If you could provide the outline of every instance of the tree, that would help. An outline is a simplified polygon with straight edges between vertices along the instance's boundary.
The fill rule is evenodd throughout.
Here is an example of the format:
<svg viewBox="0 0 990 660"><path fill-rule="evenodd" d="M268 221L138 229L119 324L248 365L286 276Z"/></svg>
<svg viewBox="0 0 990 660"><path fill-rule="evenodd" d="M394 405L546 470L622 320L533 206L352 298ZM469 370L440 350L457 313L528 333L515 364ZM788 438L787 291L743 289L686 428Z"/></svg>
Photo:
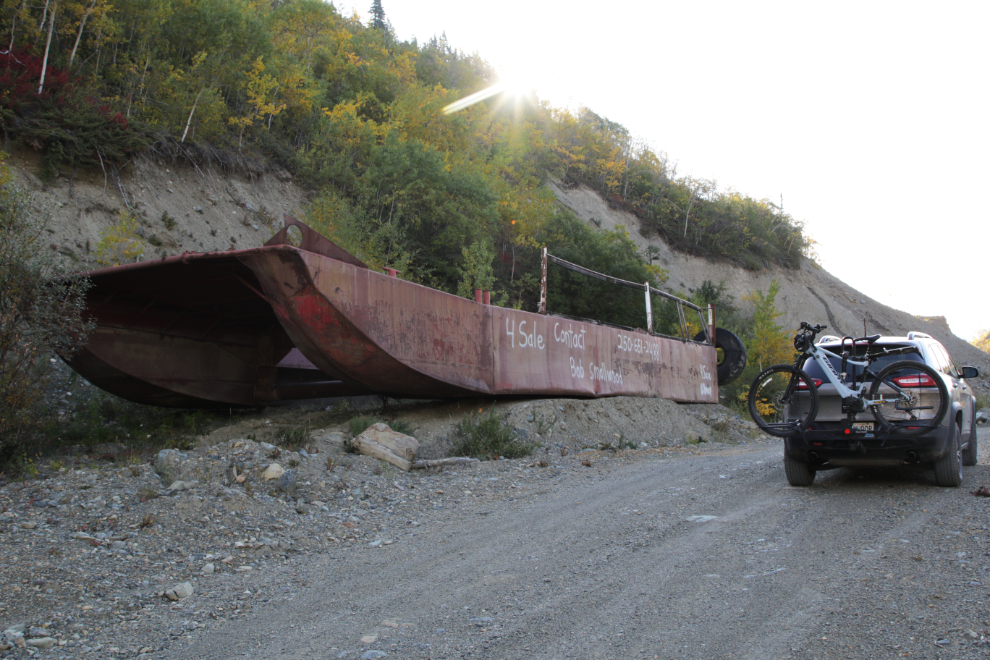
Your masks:
<svg viewBox="0 0 990 660"><path fill-rule="evenodd" d="M495 255L493 247L484 239L478 239L468 247L463 248L462 253L464 261L464 265L462 269L463 277L458 287L458 295L466 298L473 299L475 289L491 290L496 282L492 265Z"/></svg>
<svg viewBox="0 0 990 660"><path fill-rule="evenodd" d="M972 345L985 352L990 353L990 330L981 330L971 342Z"/></svg>
<svg viewBox="0 0 990 660"><path fill-rule="evenodd" d="M371 27L375 29L386 30L388 26L386 20L385 13L380 0L373 0L373 4L370 10L372 17Z"/></svg>
<svg viewBox="0 0 990 660"><path fill-rule="evenodd" d="M84 343L86 335L92 328L92 323L82 318L88 281L70 275L61 265L59 255L45 244L45 217L34 215L32 199L14 186L0 156L0 466L10 461L30 436L32 423L39 418L33 411L41 399L49 373L49 358L53 352L63 357L69 356Z"/></svg>
<svg viewBox="0 0 990 660"><path fill-rule="evenodd" d="M57 7L57 0L50 8L50 13L49 26L42 65L38 93L40 95L44 92L44 85L52 37L54 30ZM47 3L46 5L46 17L49 10Z"/></svg>
<svg viewBox="0 0 990 660"><path fill-rule="evenodd" d="M752 303L753 307L751 336L747 346L748 361L760 370L775 364L791 362L793 353L790 336L787 330L777 324L775 320L783 315L775 306L775 299L780 289L779 283L774 278L765 294L762 290L753 291L743 296L743 300Z"/></svg>

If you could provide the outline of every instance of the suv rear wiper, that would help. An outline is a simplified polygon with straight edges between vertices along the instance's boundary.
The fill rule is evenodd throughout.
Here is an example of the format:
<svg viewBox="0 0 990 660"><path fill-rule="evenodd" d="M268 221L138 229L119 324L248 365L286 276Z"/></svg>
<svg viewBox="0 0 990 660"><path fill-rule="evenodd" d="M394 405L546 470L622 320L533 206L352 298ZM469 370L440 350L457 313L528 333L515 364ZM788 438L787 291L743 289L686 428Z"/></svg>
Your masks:
<svg viewBox="0 0 990 660"><path fill-rule="evenodd" d="M921 354L920 349L915 346L907 346L891 349L881 349L880 351L868 353L867 357L893 355L911 353Z"/></svg>

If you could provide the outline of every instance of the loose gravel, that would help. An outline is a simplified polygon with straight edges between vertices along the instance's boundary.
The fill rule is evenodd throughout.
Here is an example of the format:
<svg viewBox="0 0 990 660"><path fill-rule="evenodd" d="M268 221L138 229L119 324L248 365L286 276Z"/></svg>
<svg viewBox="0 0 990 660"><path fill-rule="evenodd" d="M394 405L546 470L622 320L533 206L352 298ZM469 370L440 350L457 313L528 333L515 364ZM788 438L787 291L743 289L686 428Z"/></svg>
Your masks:
<svg viewBox="0 0 990 660"><path fill-rule="evenodd" d="M36 477L0 484L0 657L127 657L160 653L167 658L174 646L231 620L247 620L295 598L309 583L298 575L317 558L400 548L442 521L450 521L479 504L514 507L565 474L659 456L712 452L754 441L753 425L719 406L680 406L666 401L629 399L610 401L546 400L497 404L497 410L511 426L541 447L527 459L487 461L462 468L405 472L369 457L346 453L346 425L314 429L297 452L259 440L288 419L306 418L310 426L321 419L319 411L291 410L243 421L199 439L196 448L161 450L149 461L136 459L114 445L96 446L90 452L59 457L39 466ZM453 445L453 428L465 414L487 412L488 403L410 405L397 411L412 424L421 443L420 457L439 458Z"/></svg>
<svg viewBox="0 0 990 660"><path fill-rule="evenodd" d="M347 434L342 426L317 428L300 452L263 442L278 418L246 420L203 437L195 449L161 451L149 462L121 465L107 454L71 457L42 469L41 477L0 485L0 603L1 657L84 658L416 658L985 658L990 656L990 498L970 494L990 482L990 434L981 429L980 465L967 469L963 488L937 488L928 470L905 468L821 472L812 488L790 488L783 475L780 442L752 436L752 425L718 407L623 401L602 407L601 402L517 402L498 407L501 415L542 447L527 459L490 461L449 469L406 473L375 460L343 452ZM423 440L422 455L441 455L457 420L449 408L424 406L402 411ZM287 411L284 415L320 420L318 412ZM629 422L631 411L643 415L649 424Z"/></svg>

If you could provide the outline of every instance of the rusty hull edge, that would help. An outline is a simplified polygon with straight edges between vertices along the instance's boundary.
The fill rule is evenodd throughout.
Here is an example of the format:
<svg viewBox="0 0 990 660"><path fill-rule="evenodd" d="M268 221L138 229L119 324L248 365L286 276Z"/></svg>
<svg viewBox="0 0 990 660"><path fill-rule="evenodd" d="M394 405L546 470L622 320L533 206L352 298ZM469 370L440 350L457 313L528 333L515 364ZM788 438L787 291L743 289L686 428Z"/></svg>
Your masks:
<svg viewBox="0 0 990 660"><path fill-rule="evenodd" d="M340 372L379 392L422 397L450 397L499 394L504 396L549 395L588 397L619 396L661 397L684 402L718 402L715 348L668 338L634 333L650 343L655 354L648 357L616 351L615 346L622 331L606 326L569 322L601 338L586 358L587 371L577 380L567 354L558 351L554 358L524 359L518 368L501 356L506 340L496 328L508 314L535 323L546 323L551 317L483 305L432 289L288 247L276 252L245 254L241 260L255 273L286 332L308 359L320 368ZM423 334L424 329L449 336L446 352L431 360L430 345L437 338ZM621 372L624 367L632 382L587 379L587 373ZM457 318L474 316L474 332L463 337L464 327ZM450 315L437 318L438 308ZM416 306L413 301L433 304ZM464 348L471 341L475 350Z"/></svg>
<svg viewBox="0 0 990 660"><path fill-rule="evenodd" d="M254 272L286 333L307 359L321 370L344 374L355 382L380 394L417 398L444 398L485 394L484 383L477 389L463 388L425 374L405 364L385 351L334 305L313 281L312 273L303 255L320 260L323 270L353 270L360 273L374 272L317 255L304 253L288 245L275 252L244 254L240 259Z"/></svg>
<svg viewBox="0 0 990 660"><path fill-rule="evenodd" d="M224 274L230 262L237 263L235 252L197 253L102 269L85 273L95 283L87 297L88 313L97 320L97 327L82 348L66 360L67 364L92 383L113 394L135 402L166 407L197 408L249 407L294 400L369 394L367 389L313 369L305 370L294 364L284 368L262 360L264 352L256 350L265 343L266 338L258 335L255 348L230 346L211 338L194 339L177 328L173 331L166 327L129 327L131 322L122 325L120 319L129 315L134 323L140 317L133 315L134 295L143 295L167 306L170 300L159 285L152 294L142 293L140 286L125 291L127 299L121 308L118 294L121 275L136 275L164 267L173 270L193 263ZM281 328L269 303L261 297L261 309L267 309L274 327ZM244 290L257 297L256 288L241 280ZM251 248L237 253L262 251L269 248Z"/></svg>

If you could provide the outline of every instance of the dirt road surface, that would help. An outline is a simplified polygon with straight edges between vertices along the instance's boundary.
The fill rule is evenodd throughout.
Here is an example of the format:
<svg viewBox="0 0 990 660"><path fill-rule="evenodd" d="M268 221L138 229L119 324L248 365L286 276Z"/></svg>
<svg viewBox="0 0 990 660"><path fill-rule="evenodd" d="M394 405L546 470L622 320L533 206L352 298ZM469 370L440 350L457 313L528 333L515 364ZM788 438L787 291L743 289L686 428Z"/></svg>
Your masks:
<svg viewBox="0 0 990 660"><path fill-rule="evenodd" d="M789 488L784 476L779 443L737 447L719 453L569 470L512 501L463 507L399 546L338 550L271 578L264 591L282 594L258 605L248 618L231 621L168 649L169 658L740 658L990 658L989 499L970 494L980 485L990 485L990 432L981 429L981 465L967 469L963 488L937 488L930 473L913 469L837 470L820 474L813 488Z"/></svg>

